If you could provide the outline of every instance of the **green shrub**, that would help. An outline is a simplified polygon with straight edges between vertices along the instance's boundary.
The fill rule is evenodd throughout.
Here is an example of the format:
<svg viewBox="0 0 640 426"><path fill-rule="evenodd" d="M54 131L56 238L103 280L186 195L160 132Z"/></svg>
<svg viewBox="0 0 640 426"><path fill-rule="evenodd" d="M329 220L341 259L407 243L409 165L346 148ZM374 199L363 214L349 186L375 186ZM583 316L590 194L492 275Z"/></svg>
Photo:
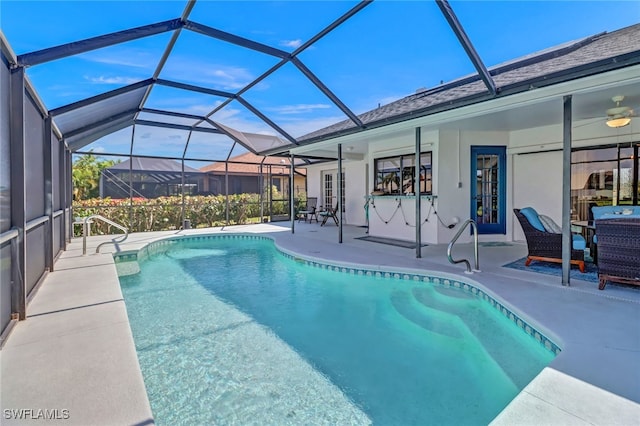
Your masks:
<svg viewBox="0 0 640 426"><path fill-rule="evenodd" d="M134 198L131 202L127 199L96 198L85 200L73 201L74 217L86 217L94 214L98 214L117 223L129 228L129 232L140 232L181 229L182 223L182 196L177 196L148 199ZM189 219L193 228L202 227L222 226L226 224L226 196L222 195L215 196L185 196L185 219ZM261 221L260 214L260 194L238 194L229 196L229 224L237 224L256 223ZM108 234L119 232L106 223L95 220L91 227L92 234ZM274 214L287 214L288 203L279 201L273 203ZM265 216L269 216L269 201L263 201ZM81 230L78 226L75 231L77 235L81 235Z"/></svg>

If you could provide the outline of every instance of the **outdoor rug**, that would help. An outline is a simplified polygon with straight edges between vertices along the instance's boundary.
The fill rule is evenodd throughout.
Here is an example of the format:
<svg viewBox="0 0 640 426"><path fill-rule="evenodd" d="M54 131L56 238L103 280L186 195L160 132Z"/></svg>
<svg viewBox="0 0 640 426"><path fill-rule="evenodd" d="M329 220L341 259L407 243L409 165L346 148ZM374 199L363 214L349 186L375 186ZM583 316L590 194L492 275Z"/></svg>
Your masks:
<svg viewBox="0 0 640 426"><path fill-rule="evenodd" d="M554 263L534 261L527 267L525 265L526 257L502 266L505 267L526 271L534 272L561 277L562 275L562 265L559 263ZM582 274L577 267L578 266L571 265L570 278L573 279L591 282L598 283L597 267L598 266L590 262L585 262L586 272Z"/></svg>
<svg viewBox="0 0 640 426"><path fill-rule="evenodd" d="M415 242L382 237L370 236L365 236L361 237L356 237L356 239L384 244L400 247L414 249L416 246ZM421 247L426 247L428 244L422 244Z"/></svg>

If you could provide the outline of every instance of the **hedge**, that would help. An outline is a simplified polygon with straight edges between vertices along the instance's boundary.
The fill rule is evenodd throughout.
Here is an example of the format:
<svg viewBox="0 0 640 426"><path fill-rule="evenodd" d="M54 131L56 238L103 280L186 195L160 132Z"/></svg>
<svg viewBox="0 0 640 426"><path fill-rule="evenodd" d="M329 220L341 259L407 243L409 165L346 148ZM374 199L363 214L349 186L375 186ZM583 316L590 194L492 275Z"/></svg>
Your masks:
<svg viewBox="0 0 640 426"><path fill-rule="evenodd" d="M180 229L182 225L182 196L176 196L147 199L133 198L131 207L128 199L95 198L87 200L73 201L74 217L79 218L97 214L129 228L129 232L142 232ZM185 196L185 219L189 219L193 228L221 226L226 225L226 196L222 195L210 196ZM260 194L237 194L229 196L229 224L243 224L260 222ZM99 221L95 221L91 226L91 233L101 235L119 232L106 223ZM271 205L273 209L273 215L288 214L288 201L273 201ZM263 203L264 209L264 216L268 219L270 203L266 199ZM81 230L79 226L75 231L76 235L81 235Z"/></svg>

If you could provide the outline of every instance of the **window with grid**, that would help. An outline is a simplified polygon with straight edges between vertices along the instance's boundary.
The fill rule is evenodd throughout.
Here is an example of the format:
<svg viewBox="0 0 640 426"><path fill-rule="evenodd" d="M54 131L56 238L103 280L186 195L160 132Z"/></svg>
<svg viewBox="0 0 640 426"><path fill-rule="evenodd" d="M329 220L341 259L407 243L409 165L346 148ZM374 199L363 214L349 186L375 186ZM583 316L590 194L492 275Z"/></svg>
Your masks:
<svg viewBox="0 0 640 426"><path fill-rule="evenodd" d="M324 176L324 205L326 209L332 208L333 198L333 175L330 173L326 173Z"/></svg>

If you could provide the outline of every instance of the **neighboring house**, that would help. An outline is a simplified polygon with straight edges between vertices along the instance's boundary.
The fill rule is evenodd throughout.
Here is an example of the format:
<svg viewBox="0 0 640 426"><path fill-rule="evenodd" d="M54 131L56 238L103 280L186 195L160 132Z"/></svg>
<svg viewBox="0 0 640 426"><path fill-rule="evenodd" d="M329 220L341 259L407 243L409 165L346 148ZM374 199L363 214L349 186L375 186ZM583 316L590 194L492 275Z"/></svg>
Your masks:
<svg viewBox="0 0 640 426"><path fill-rule="evenodd" d="M523 240L524 236L514 217L513 208L531 206L559 222L562 216L563 184L563 149L570 140L574 219L587 220L589 204L638 204L640 117L640 23L617 31L595 35L489 68L488 74L496 87L495 93L480 75L468 76L409 96L299 138L297 146L289 145L288 152L300 157L337 157L338 145L343 149L344 222L355 225L368 225L370 235L415 240L415 203L413 178L415 167L416 140L420 137L420 172L422 241L429 243L448 243L459 228L446 226L471 218L477 222L482 239L497 241ZM339 177L337 161L307 166L307 194L328 202L335 199ZM461 239L471 239L467 231Z"/></svg>
<svg viewBox="0 0 640 426"><path fill-rule="evenodd" d="M173 160L157 158L146 158L134 157L133 159L124 161L102 171L100 178L100 197L123 198L128 198L130 194L134 197L149 198L182 195L182 163ZM184 182L185 194L194 195L203 193L205 177L203 173L198 170L184 165ZM132 177L130 186L129 174L131 170Z"/></svg>
<svg viewBox="0 0 640 426"><path fill-rule="evenodd" d="M267 182L270 178L273 185L282 196L289 197L290 160L282 157L265 157L248 152L230 158L226 167L224 162L216 162L200 168L200 171L207 174L204 185L205 190L213 194L226 194L225 187L226 182L225 177L228 173L229 181L229 194L252 193L260 193L261 182ZM297 197L301 194L306 193L306 170L302 168L294 168L294 191Z"/></svg>

